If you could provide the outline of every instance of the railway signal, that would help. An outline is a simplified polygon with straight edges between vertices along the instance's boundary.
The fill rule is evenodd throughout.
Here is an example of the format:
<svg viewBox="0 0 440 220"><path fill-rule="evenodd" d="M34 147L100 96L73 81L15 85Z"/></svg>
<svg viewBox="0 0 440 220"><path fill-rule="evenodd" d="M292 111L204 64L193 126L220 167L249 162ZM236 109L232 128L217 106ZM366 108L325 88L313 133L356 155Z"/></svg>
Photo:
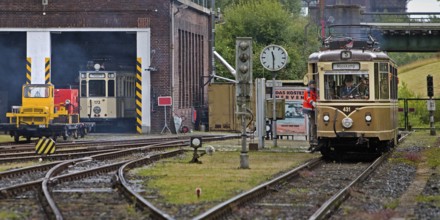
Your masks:
<svg viewBox="0 0 440 220"><path fill-rule="evenodd" d="M428 75L427 78L427 93L428 97L430 97L434 96L434 90L433 81L433 77L430 75Z"/></svg>
<svg viewBox="0 0 440 220"><path fill-rule="evenodd" d="M252 38L248 37L238 37L236 41L236 68L237 72L236 77L238 82L241 83L246 83L251 84L252 82Z"/></svg>
<svg viewBox="0 0 440 220"><path fill-rule="evenodd" d="M241 115L242 133L242 150L240 156L240 168L249 168L249 163L246 144L246 116L249 110L248 105L250 101L250 97L252 96L252 58L253 54L252 49L252 38L248 37L236 37L236 79L237 83L236 88L236 92L237 100L236 98L237 110L239 111L235 114Z"/></svg>

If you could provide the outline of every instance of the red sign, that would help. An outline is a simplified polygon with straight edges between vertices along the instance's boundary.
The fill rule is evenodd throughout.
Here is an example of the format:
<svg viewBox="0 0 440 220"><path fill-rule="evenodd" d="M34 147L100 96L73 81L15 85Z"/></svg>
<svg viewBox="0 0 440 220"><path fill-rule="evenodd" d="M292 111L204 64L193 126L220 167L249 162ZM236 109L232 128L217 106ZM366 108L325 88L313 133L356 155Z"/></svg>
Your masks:
<svg viewBox="0 0 440 220"><path fill-rule="evenodd" d="M161 96L159 97L158 98L158 106L171 106L172 104L172 100L171 96Z"/></svg>

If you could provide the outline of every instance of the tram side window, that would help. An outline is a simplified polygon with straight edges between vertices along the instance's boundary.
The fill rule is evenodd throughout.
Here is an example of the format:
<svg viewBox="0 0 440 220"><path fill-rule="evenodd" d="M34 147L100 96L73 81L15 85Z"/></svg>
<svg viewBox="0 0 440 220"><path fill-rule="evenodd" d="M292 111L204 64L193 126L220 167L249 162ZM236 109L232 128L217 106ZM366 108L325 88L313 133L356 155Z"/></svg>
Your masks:
<svg viewBox="0 0 440 220"><path fill-rule="evenodd" d="M114 80L109 80L108 83L108 97L114 97L115 95L115 85Z"/></svg>
<svg viewBox="0 0 440 220"><path fill-rule="evenodd" d="M379 98L382 99L389 99L389 89L388 64L386 63L380 63L379 70L379 77L380 81L379 88Z"/></svg>
<svg viewBox="0 0 440 220"><path fill-rule="evenodd" d="M105 80L90 80L89 83L89 97L105 97Z"/></svg>
<svg viewBox="0 0 440 220"><path fill-rule="evenodd" d="M86 80L82 80L81 83L81 97L87 97L87 82Z"/></svg>

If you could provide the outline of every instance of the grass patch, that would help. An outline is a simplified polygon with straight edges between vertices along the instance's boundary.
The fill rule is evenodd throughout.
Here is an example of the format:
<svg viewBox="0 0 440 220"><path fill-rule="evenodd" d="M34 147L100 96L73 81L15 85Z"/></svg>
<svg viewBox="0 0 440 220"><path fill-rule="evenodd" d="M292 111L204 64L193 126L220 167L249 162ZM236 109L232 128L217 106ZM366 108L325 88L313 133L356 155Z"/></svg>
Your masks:
<svg viewBox="0 0 440 220"><path fill-rule="evenodd" d="M2 134L1 136L0 134L0 142L9 142L14 141L13 137L9 136L11 135L6 135ZM24 138L23 140L25 140Z"/></svg>
<svg viewBox="0 0 440 220"><path fill-rule="evenodd" d="M437 70L440 69L440 63L438 58L433 58L423 61L418 61L410 64L410 65L399 68L399 73L398 77L401 82L405 82L411 90L422 97L427 97L426 88L426 76L429 74L433 76L436 79L440 78L440 72ZM440 84L439 80L434 80L434 88L439 88ZM438 90L434 90L435 96L437 98L440 94L440 90L436 89Z"/></svg>
<svg viewBox="0 0 440 220"><path fill-rule="evenodd" d="M137 175L150 177L149 181L145 183L147 187L157 189L167 202L174 204L194 204L209 201L225 200L239 193L250 189L253 187L266 181L279 172L296 166L308 159L319 156L316 154L280 153L266 152L251 152L249 155L249 163L250 169L239 169L240 163L240 154L237 152L217 152L212 156L205 156L201 158L202 164L192 164L188 163L192 157L192 153L187 153L182 157L167 159L145 168L140 168L133 170ZM196 188L201 188L202 192L200 199L198 199L195 192Z"/></svg>
<svg viewBox="0 0 440 220"><path fill-rule="evenodd" d="M440 195L432 196L425 196L419 195L416 199L417 202L424 203L434 204L436 207L440 207Z"/></svg>
<svg viewBox="0 0 440 220"><path fill-rule="evenodd" d="M392 201L387 204L384 205L385 209L389 209L393 210L397 208L399 204L399 199L396 199Z"/></svg>
<svg viewBox="0 0 440 220"><path fill-rule="evenodd" d="M1 219L15 220L24 219L24 216L22 215L20 215L16 213L8 211L0 211L0 219Z"/></svg>

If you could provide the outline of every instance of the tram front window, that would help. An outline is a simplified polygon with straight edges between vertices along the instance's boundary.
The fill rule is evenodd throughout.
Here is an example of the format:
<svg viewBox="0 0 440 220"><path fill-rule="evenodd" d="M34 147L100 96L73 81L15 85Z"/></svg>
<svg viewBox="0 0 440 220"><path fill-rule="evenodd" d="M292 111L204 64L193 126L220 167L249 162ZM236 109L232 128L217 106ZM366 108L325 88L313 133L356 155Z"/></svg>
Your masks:
<svg viewBox="0 0 440 220"><path fill-rule="evenodd" d="M89 97L105 97L106 94L105 89L105 81L103 80L90 80L89 83Z"/></svg>
<svg viewBox="0 0 440 220"><path fill-rule="evenodd" d="M345 73L326 73L324 77L324 89L325 99L329 100L338 99L369 99L369 81L368 74L362 72L362 73L354 73L349 74Z"/></svg>

